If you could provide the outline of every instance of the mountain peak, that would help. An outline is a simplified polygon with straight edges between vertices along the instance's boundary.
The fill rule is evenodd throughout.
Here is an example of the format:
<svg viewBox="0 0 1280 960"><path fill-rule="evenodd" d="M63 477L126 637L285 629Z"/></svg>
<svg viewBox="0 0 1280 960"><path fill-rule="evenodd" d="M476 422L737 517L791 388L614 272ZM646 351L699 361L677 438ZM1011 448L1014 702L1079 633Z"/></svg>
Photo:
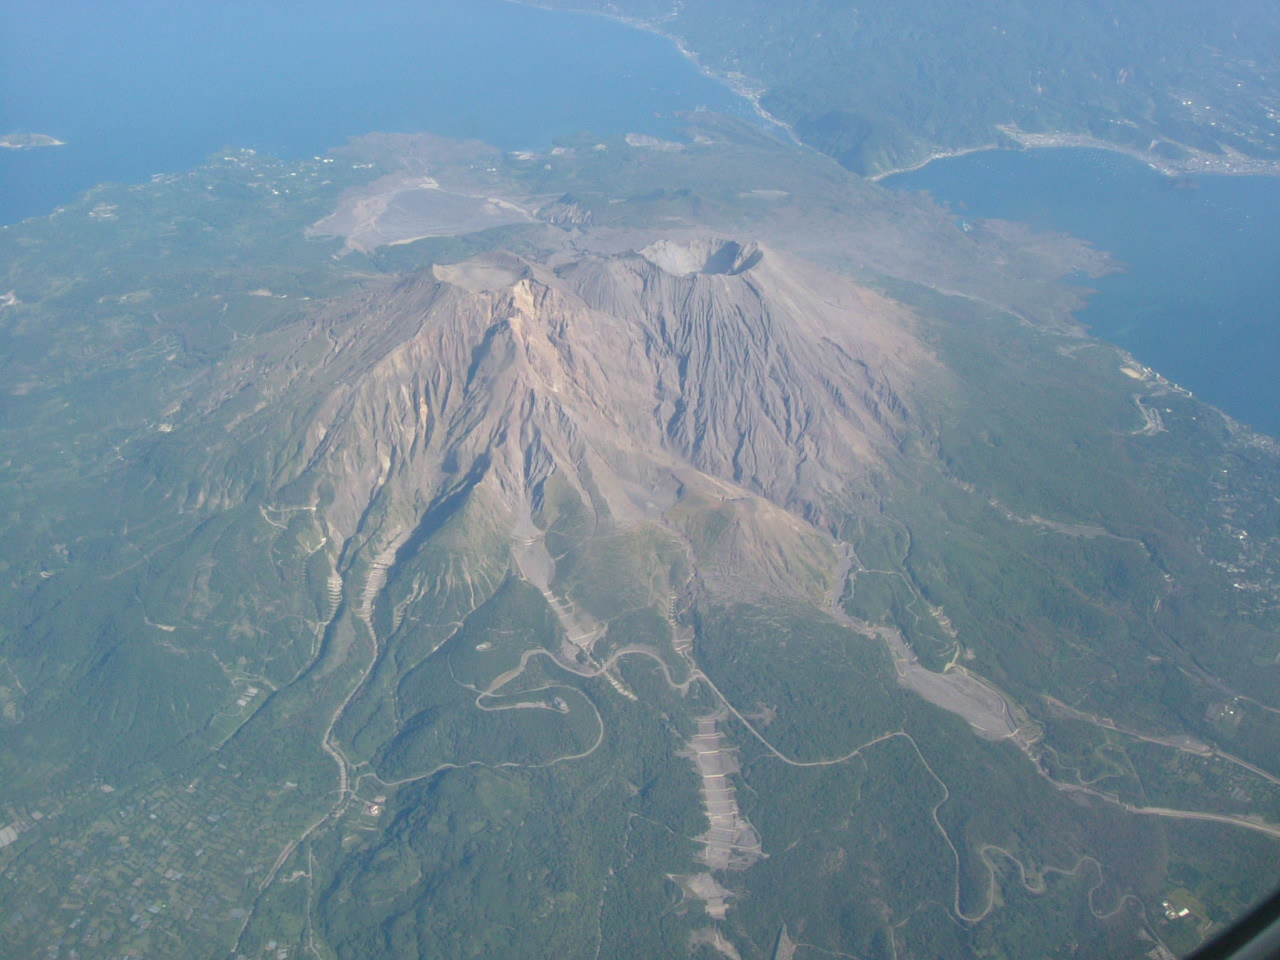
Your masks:
<svg viewBox="0 0 1280 960"><path fill-rule="evenodd" d="M761 501L748 523L783 524L781 510L827 530L848 503L854 481L884 467L912 420L898 389L933 361L913 335L906 310L848 280L748 241L713 240L678 243L659 239L639 251L613 256L578 254L544 262L500 252L434 268L340 305L304 335L312 347L291 345L295 366L286 385L259 385L268 402L236 429L274 430L289 420L300 439L266 446L296 452L275 474L276 486L312 489L311 502L327 501L327 524L340 543L367 544L374 553L397 549L433 510L482 490L498 527L512 528L544 508L546 484L555 475L603 528L622 528L644 521L672 524L668 511L680 499ZM739 551L763 550L770 540L758 532L744 534ZM674 500L646 494L656 488L679 491ZM294 411L312 411L304 423Z"/></svg>

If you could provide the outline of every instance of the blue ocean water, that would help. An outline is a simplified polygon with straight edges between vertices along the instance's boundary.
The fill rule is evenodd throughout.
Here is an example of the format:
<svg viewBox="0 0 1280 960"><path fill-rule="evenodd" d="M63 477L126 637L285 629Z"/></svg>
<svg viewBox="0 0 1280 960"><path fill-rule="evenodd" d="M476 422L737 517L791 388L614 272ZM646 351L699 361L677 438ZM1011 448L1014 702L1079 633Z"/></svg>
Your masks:
<svg viewBox="0 0 1280 960"><path fill-rule="evenodd" d="M588 131L603 137L632 131L670 137L680 129L674 113L701 107L750 116L752 107L723 85L703 75L665 39L600 17L552 12L498 0L219 0L215 3L159 0L0 0L0 133L44 133L67 142L63 147L0 152L0 223L42 214L102 181L139 182L156 173L185 171L224 147L249 147L287 158L314 155L364 132L431 132L459 138L477 138L506 149L542 149L558 137Z"/></svg>
<svg viewBox="0 0 1280 960"><path fill-rule="evenodd" d="M1280 177L1201 176L1175 182L1127 156L1086 149L1043 149L1020 152L993 151L946 159L882 181L895 189L926 190L964 216L1000 218L1028 222L1039 228L1069 232L1111 253L1125 264L1126 270L1089 283L1099 291L1079 316L1095 335L1126 348L1140 360L1236 418L1274 436L1280 436Z"/></svg>

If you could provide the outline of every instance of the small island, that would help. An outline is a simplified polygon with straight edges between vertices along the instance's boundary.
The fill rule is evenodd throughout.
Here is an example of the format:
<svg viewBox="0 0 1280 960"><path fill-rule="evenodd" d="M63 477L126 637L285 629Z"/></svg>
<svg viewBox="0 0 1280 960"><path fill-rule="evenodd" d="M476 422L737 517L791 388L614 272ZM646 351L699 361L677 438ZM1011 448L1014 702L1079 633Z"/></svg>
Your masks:
<svg viewBox="0 0 1280 960"><path fill-rule="evenodd" d="M0 136L0 147L17 150L41 147L51 147L65 145L65 142L44 134L9 134Z"/></svg>

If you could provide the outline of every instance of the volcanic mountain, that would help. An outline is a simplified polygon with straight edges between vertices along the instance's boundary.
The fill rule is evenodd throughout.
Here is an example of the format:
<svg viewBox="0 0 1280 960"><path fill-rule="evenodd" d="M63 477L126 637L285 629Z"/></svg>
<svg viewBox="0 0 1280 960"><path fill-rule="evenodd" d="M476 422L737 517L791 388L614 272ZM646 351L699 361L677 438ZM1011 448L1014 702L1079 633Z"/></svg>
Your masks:
<svg viewBox="0 0 1280 960"><path fill-rule="evenodd" d="M47 956L52 919L83 955L280 956L802 956L1147 956L1163 935L1161 898L1227 917L1270 881L1280 834L1277 449L1069 321L1082 292L1056 282L1066 270L1102 269L1103 256L1064 239L978 222L966 231L922 198L900 198L759 136L712 123L680 151L620 142L561 149L541 163L472 145L389 138L288 170L246 154L187 178L90 196L82 212L4 231L13 291L0 306L4 383L0 423L0 873L0 933L15 955ZM105 195L119 206L110 222L89 215Z"/></svg>
<svg viewBox="0 0 1280 960"><path fill-rule="evenodd" d="M359 556L401 569L426 535L473 497L484 503L485 522L504 535L535 530L547 517L549 488L578 505L596 531L623 530L645 521L670 526L683 502L742 502L727 549L737 575L759 590L793 590L815 571L793 572L787 541L832 533L915 428L903 388L937 373L937 364L912 333L909 312L886 298L814 266L750 243L707 240L684 243L661 241L639 252L615 256L578 255L543 264L500 252L415 275L374 295L335 306L277 358L225 388L224 403L246 389L262 395L253 414L233 423L235 467L205 471L211 482L194 495L196 506L258 481L313 507L347 566ZM247 465L241 455L264 430L276 436L264 461ZM476 570L505 561L476 557ZM287 442L277 439L287 421Z"/></svg>

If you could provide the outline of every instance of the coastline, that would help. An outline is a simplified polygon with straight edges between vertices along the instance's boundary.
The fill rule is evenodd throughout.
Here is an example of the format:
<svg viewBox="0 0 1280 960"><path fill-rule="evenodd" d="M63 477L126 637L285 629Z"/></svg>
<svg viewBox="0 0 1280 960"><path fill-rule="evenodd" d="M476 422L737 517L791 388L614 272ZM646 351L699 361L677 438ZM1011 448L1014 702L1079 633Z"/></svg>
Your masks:
<svg viewBox="0 0 1280 960"><path fill-rule="evenodd" d="M1174 161L1153 154L1085 135L1065 133L1035 134L1026 133L1013 127L999 126L999 130L1017 144L1017 148L994 143L948 151L938 151L916 163L876 173L865 179L876 182L898 175L917 171L934 162L992 150L1017 149L1026 150L1089 149L1121 154L1139 161L1149 168L1171 179L1198 175L1243 176L1280 176L1280 161L1260 160L1237 154L1219 156L1197 151L1186 160Z"/></svg>
<svg viewBox="0 0 1280 960"><path fill-rule="evenodd" d="M1103 150L1123 154L1138 160L1159 173L1172 178L1202 174L1245 176L1280 176L1280 161L1254 159L1230 150L1221 156L1201 151L1191 151L1189 157L1183 160L1172 160L1144 151L1103 140L1088 135L1064 133L1033 134L1025 132L1012 125L1000 125L996 129L1025 149L1081 148Z"/></svg>
<svg viewBox="0 0 1280 960"><path fill-rule="evenodd" d="M758 117L768 124L780 128L795 145L803 145L803 141L798 136L791 125L777 117L762 106L761 99L767 89L761 85L753 82L744 75L736 73L723 73L706 66L699 58L696 52L690 49L680 37L652 27L652 31L672 42L683 56L694 64L707 77L726 86L735 94L750 102Z"/></svg>
<svg viewBox="0 0 1280 960"><path fill-rule="evenodd" d="M962 148L956 150L935 152L917 163L880 172L864 178L870 181L875 182L897 175L917 171L936 161L954 158L976 153L1002 149L998 142L974 147Z"/></svg>
<svg viewBox="0 0 1280 960"><path fill-rule="evenodd" d="M535 0L505 0L509 2L553 13L569 13L599 17L654 34L672 43L683 57L689 61L706 77L728 88L731 92L749 102L759 118L766 123L784 131L789 139L797 145L804 145L790 124L769 112L760 102L767 88L742 74L716 70L706 65L695 51L688 46L683 38L664 29L663 24L675 19L675 12L659 18L643 19L605 11L565 6L554 6Z"/></svg>
<svg viewBox="0 0 1280 960"><path fill-rule="evenodd" d="M1173 160L1087 135L1062 132L1039 134L1022 131L1015 125L997 125L997 130L1024 149L1078 148L1104 150L1130 156L1167 177L1174 178L1203 174L1242 176L1280 176L1280 160L1256 159L1231 151L1219 156L1192 149L1185 160ZM572 13L600 17L660 36L667 40L705 76L723 85L750 103L760 120L784 131L793 144L806 145L790 124L771 113L760 103L768 88L741 73L720 71L708 66L683 38L664 27L677 16L676 11L657 18L640 18L599 10L549 4L538 0L506 0L513 3L555 13ZM915 163L875 173L865 178L875 182L900 174L916 171L936 161L990 150L1009 149L997 142L977 146L938 151Z"/></svg>

